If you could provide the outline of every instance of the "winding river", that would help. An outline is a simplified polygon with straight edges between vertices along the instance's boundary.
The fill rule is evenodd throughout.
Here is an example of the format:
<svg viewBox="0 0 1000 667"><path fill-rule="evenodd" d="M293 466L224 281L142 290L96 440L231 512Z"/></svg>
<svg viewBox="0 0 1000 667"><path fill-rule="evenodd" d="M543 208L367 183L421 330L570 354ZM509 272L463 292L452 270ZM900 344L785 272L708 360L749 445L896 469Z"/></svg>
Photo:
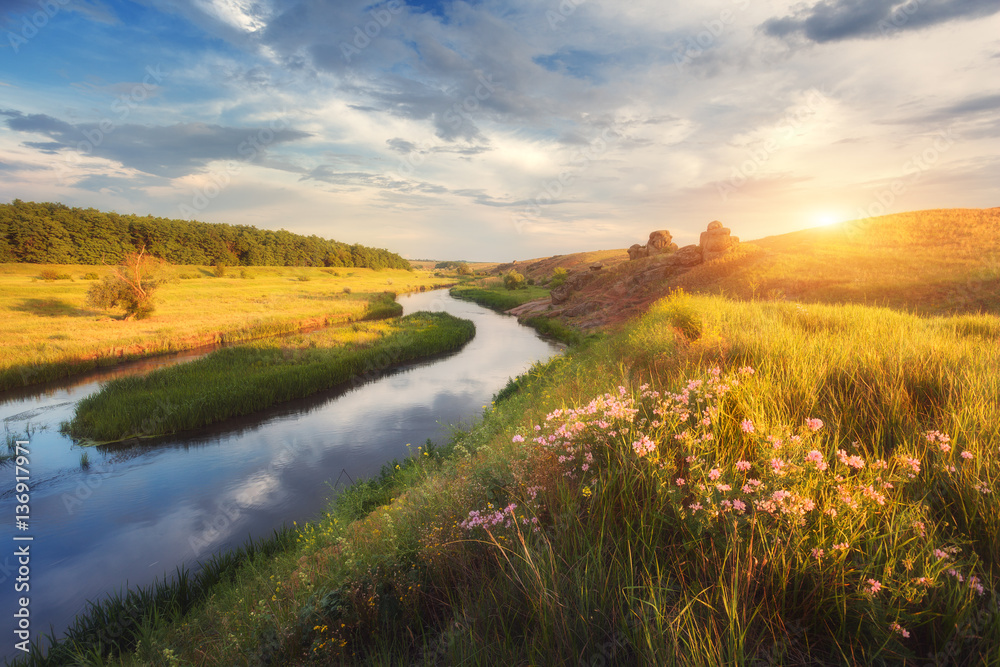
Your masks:
<svg viewBox="0 0 1000 667"><path fill-rule="evenodd" d="M82 450L59 432L59 424L71 417L76 402L96 390L107 378L194 359L200 354L186 354L140 362L38 388L0 394L0 414L9 437L29 435L31 493L29 530L15 531L14 465L0 465L0 490L0 584L3 619L3 656L14 655L11 619L18 595L30 595L32 637L51 629L62 632L87 603L125 586L140 586L172 573L178 565L192 566L216 552L243 544L249 537L267 536L284 524L307 521L321 511L337 486L376 473L387 460L404 457L429 438L441 444L448 440L449 426L474 421L504 383L536 362L553 356L561 349L512 319L439 291L400 296L406 314L420 310L441 310L476 322L476 337L454 355L404 366L351 390L327 393L281 405L260 414L173 437L115 449L88 449L89 468L81 467ZM17 570L14 536L30 536L30 593L14 593Z"/></svg>

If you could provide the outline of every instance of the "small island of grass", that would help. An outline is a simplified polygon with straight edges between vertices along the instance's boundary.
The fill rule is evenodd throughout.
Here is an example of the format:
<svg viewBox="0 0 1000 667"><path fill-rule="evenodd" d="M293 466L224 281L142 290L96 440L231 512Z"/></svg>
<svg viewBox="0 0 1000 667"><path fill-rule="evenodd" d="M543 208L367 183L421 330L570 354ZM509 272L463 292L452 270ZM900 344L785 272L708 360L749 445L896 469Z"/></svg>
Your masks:
<svg viewBox="0 0 1000 667"><path fill-rule="evenodd" d="M311 395L405 362L459 349L475 335L474 323L443 313L418 312L396 320L360 324L279 338L272 338L216 351L197 361L156 371L146 375L121 378L107 383L100 391L80 401L73 419L63 426L84 444L108 443L136 437L153 437L201 427L233 417L255 413L282 402Z"/></svg>

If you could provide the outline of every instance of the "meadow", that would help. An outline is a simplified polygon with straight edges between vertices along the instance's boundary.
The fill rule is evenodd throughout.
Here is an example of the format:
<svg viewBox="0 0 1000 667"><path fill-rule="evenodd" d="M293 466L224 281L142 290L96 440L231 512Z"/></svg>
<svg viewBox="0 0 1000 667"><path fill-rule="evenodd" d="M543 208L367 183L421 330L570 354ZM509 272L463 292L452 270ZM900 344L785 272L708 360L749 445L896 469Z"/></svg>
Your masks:
<svg viewBox="0 0 1000 667"><path fill-rule="evenodd" d="M217 350L204 357L185 364L159 369L144 375L123 377L103 384L99 391L79 401L72 421L64 427L80 443L105 444L131 438L148 438L193 429L237 416L253 414L278 403L300 398L352 382L363 382L382 370L416 359L457 350L475 335L474 323L443 313L419 312L397 319L324 329L308 333L264 339ZM389 298L380 309L400 314L403 308Z"/></svg>
<svg viewBox="0 0 1000 667"><path fill-rule="evenodd" d="M163 272L167 282L157 289L153 316L142 320L124 320L120 314L91 308L85 301L88 288L111 271L107 266L2 264L0 272L0 390L42 382L131 359L222 343L228 343L393 314L387 311L373 312L368 304L387 292L398 294L453 284L454 278L436 277L430 272L390 269L287 267L229 267L223 277L217 277L212 267L172 266Z"/></svg>
<svg viewBox="0 0 1000 667"><path fill-rule="evenodd" d="M146 604L113 640L77 633L53 652L98 664L637 664L682 665L757 664L998 664L1000 633L997 593L1000 582L1000 465L995 454L1000 435L1000 318L990 315L928 317L868 306L746 301L676 293L656 303L649 312L601 339L592 339L512 382L476 423L439 448L428 444L334 499L326 515L297 529L294 544L248 557L221 582L206 584L194 605ZM119 600L91 614L124 614Z"/></svg>

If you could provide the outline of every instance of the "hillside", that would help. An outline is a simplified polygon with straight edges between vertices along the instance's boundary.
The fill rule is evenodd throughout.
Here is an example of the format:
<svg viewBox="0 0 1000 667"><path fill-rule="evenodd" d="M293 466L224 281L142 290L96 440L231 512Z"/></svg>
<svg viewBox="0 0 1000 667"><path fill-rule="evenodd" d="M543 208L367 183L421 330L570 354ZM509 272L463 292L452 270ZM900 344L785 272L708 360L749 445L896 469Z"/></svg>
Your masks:
<svg viewBox="0 0 1000 667"><path fill-rule="evenodd" d="M645 311L653 302L677 288L696 293L724 295L731 298L877 305L924 314L1000 313L1000 208L984 209L939 209L898 214L816 228L744 242L724 257L685 270L657 269L657 257L629 262L624 250L587 253L516 262L517 270L543 283L557 266L568 268L573 273L589 272L588 265L599 260L605 268L586 277L565 302L553 310L550 303L537 302L515 312L520 315L553 314L584 329L619 322ZM509 270L513 265L500 265L497 271ZM738 224L733 225L734 234L739 234Z"/></svg>
<svg viewBox="0 0 1000 667"><path fill-rule="evenodd" d="M188 265L358 267L378 269L411 269L410 264L398 254L383 249L296 234L283 230L260 230L253 226L220 224L103 212L92 209L71 208L62 204L25 202L15 199L11 204L0 204L0 263L111 264L121 261L125 253L144 247L152 255L173 264Z"/></svg>

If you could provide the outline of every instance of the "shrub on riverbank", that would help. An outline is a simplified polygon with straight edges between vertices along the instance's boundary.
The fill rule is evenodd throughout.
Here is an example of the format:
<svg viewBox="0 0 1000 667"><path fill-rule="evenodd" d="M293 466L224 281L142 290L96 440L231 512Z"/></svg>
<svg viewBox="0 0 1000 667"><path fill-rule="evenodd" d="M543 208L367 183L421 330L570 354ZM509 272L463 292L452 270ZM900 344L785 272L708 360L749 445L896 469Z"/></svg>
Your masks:
<svg viewBox="0 0 1000 667"><path fill-rule="evenodd" d="M189 662L313 664L898 664L936 654L951 664L989 664L999 654L1000 514L999 412L1000 322L996 317L921 318L883 309L778 303L746 303L675 294L620 332L535 368L518 389L486 411L483 421L457 434L445 452L418 450L409 462L386 472L379 490L344 514L343 507L301 529L296 550L225 588L181 621L152 628L140 651L122 657L123 665L156 662L167 652Z"/></svg>
<svg viewBox="0 0 1000 667"><path fill-rule="evenodd" d="M316 393L353 380L359 381L384 369L410 360L456 350L474 336L474 324L443 313L418 312L396 321L365 324L290 337L274 339L218 350L203 358L186 364L157 370L146 375L121 378L105 384L100 391L80 401L67 430L76 438L94 442L109 442L134 437L149 437L200 427L231 417L255 413L275 404Z"/></svg>

